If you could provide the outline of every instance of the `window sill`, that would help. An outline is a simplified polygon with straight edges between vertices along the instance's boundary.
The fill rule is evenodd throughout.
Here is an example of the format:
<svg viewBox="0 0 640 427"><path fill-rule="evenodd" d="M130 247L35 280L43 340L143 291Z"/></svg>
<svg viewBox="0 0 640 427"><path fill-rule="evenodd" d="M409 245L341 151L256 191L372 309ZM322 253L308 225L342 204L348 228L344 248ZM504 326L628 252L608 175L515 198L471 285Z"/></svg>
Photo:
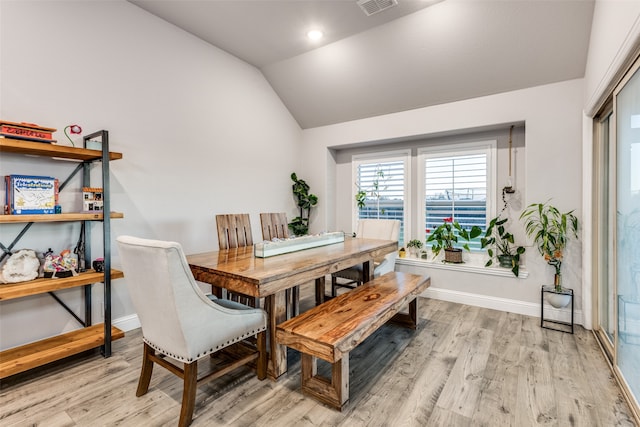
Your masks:
<svg viewBox="0 0 640 427"><path fill-rule="evenodd" d="M419 267L439 269L457 271L494 276L509 277L516 279L526 279L529 274L524 265L520 266L519 276L515 277L510 269L495 266L485 267L482 260L471 259L461 264L445 263L440 259L435 260L431 259L426 260L414 257L396 258L396 264Z"/></svg>

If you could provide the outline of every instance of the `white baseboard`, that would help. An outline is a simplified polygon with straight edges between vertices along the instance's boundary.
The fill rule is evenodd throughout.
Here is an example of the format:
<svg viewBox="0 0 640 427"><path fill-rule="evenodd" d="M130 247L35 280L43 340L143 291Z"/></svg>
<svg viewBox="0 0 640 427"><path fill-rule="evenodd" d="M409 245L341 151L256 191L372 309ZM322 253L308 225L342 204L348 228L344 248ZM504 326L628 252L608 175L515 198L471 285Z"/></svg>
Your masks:
<svg viewBox="0 0 640 427"><path fill-rule="evenodd" d="M424 297L440 300L508 312L540 318L540 303L532 303L509 299L468 293L431 287L421 294ZM545 319L560 321L570 321L570 308L560 309L556 309L546 304L544 305L544 315ZM574 311L574 324L578 325L583 325L582 313L579 309Z"/></svg>
<svg viewBox="0 0 640 427"><path fill-rule="evenodd" d="M540 303L531 303L515 300L469 293L431 287L421 294L421 296L433 299L457 303L524 315L540 318ZM141 326L137 315L135 314L112 320L113 325L125 332L139 328ZM560 321L570 321L570 313L568 309L557 309L545 304L545 319ZM582 325L582 311L576 310L574 314L574 323L577 325Z"/></svg>
<svg viewBox="0 0 640 427"><path fill-rule="evenodd" d="M137 314L131 315L112 320L112 325L125 332L127 332L139 328L141 325L139 320Z"/></svg>

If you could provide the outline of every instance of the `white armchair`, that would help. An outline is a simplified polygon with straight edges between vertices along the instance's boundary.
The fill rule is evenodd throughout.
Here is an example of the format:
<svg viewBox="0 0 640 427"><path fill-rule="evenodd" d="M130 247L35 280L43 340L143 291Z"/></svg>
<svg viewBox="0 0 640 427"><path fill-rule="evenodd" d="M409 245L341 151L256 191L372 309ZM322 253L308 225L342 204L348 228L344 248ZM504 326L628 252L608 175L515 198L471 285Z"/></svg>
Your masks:
<svg viewBox="0 0 640 427"><path fill-rule="evenodd" d="M358 221L356 237L376 239L392 240L397 241L399 237L400 225L400 220L376 219L362 219ZM357 286L363 283L363 272L362 265L357 265L337 272L332 274L332 296L336 296L336 288L340 286L353 288L353 285ZM396 258L399 254L395 251L378 260L374 260L374 278L389 272L394 271ZM346 283L337 282L339 278L348 280Z"/></svg>
<svg viewBox="0 0 640 427"><path fill-rule="evenodd" d="M195 404L196 386L219 377L240 366L257 360L257 377L262 380L266 377L266 331L267 318L264 310L251 308L233 301L218 299L214 296L208 297L198 287L179 243L143 239L129 236L119 236L117 241L125 278L131 298L141 323L144 345L143 362L136 395L144 395L148 390L154 363L157 363L183 379L184 385L179 426L188 426L191 422ZM200 379L197 378L197 360L255 336L257 340L242 357ZM183 368L169 361L166 357L184 363Z"/></svg>

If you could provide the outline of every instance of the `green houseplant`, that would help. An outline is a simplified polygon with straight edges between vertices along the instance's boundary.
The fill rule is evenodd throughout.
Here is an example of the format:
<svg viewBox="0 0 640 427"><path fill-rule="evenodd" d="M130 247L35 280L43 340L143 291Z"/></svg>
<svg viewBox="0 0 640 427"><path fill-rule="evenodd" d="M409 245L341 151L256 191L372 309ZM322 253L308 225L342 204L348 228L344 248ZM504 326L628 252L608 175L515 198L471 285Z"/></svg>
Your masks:
<svg viewBox="0 0 640 427"><path fill-rule="evenodd" d="M519 277L520 255L525 252L524 246L516 246L513 234L508 231L505 224L508 222L508 218L502 218L498 216L491 220L485 232L485 236L481 238L481 248L488 248L487 252L490 258L485 265L485 267L491 266L495 258L497 258L500 266L506 268L510 268L515 277Z"/></svg>
<svg viewBox="0 0 640 427"><path fill-rule="evenodd" d="M462 249L454 247L459 239L468 241L477 237L483 232L479 226L474 226L469 230L465 229L456 221L450 216L449 218L444 218L443 223L433 230L427 239L427 243L432 242L431 249L436 257L443 249L445 252L445 262L462 263ZM469 245L465 242L462 246L463 249L470 251Z"/></svg>
<svg viewBox="0 0 640 427"><path fill-rule="evenodd" d="M554 282L554 288L556 292L562 292L561 275L561 270L565 248L569 239L572 237L578 238L578 220L572 211L562 213L555 207L547 202L545 203L534 203L528 206L521 214L520 219L525 221L525 230L528 236L532 238L539 252L543 257L545 261L555 269Z"/></svg>
<svg viewBox="0 0 640 427"><path fill-rule="evenodd" d="M411 239L407 244L407 246L412 253L412 254L417 256L419 252L419 251L423 246L423 244L421 240L415 239Z"/></svg>
<svg viewBox="0 0 640 427"><path fill-rule="evenodd" d="M299 236L308 234L310 212L312 207L316 206L318 199L316 195L309 193L310 187L304 180L298 178L295 172L291 174L291 178L294 183L292 186L293 195L297 200L297 205L300 211L300 215L292 219L292 221L287 225L294 235Z"/></svg>

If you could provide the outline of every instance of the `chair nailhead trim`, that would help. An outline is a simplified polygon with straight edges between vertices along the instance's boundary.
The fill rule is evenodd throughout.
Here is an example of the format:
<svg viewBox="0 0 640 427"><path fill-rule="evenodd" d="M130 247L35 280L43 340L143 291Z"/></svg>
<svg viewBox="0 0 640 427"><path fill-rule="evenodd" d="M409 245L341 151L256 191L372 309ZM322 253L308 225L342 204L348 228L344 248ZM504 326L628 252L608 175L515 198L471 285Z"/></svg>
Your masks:
<svg viewBox="0 0 640 427"><path fill-rule="evenodd" d="M181 362L185 362L190 363L198 359L208 355L228 346L231 344L244 340L245 338L253 336L261 332L266 330L266 326L252 331L242 335L241 336L229 341L227 341L225 345L218 345L214 348L210 349L202 354L198 354L195 359L193 358L185 358L177 355L173 353L169 352L154 344L143 337L143 341L149 345L149 346L163 354Z"/></svg>

